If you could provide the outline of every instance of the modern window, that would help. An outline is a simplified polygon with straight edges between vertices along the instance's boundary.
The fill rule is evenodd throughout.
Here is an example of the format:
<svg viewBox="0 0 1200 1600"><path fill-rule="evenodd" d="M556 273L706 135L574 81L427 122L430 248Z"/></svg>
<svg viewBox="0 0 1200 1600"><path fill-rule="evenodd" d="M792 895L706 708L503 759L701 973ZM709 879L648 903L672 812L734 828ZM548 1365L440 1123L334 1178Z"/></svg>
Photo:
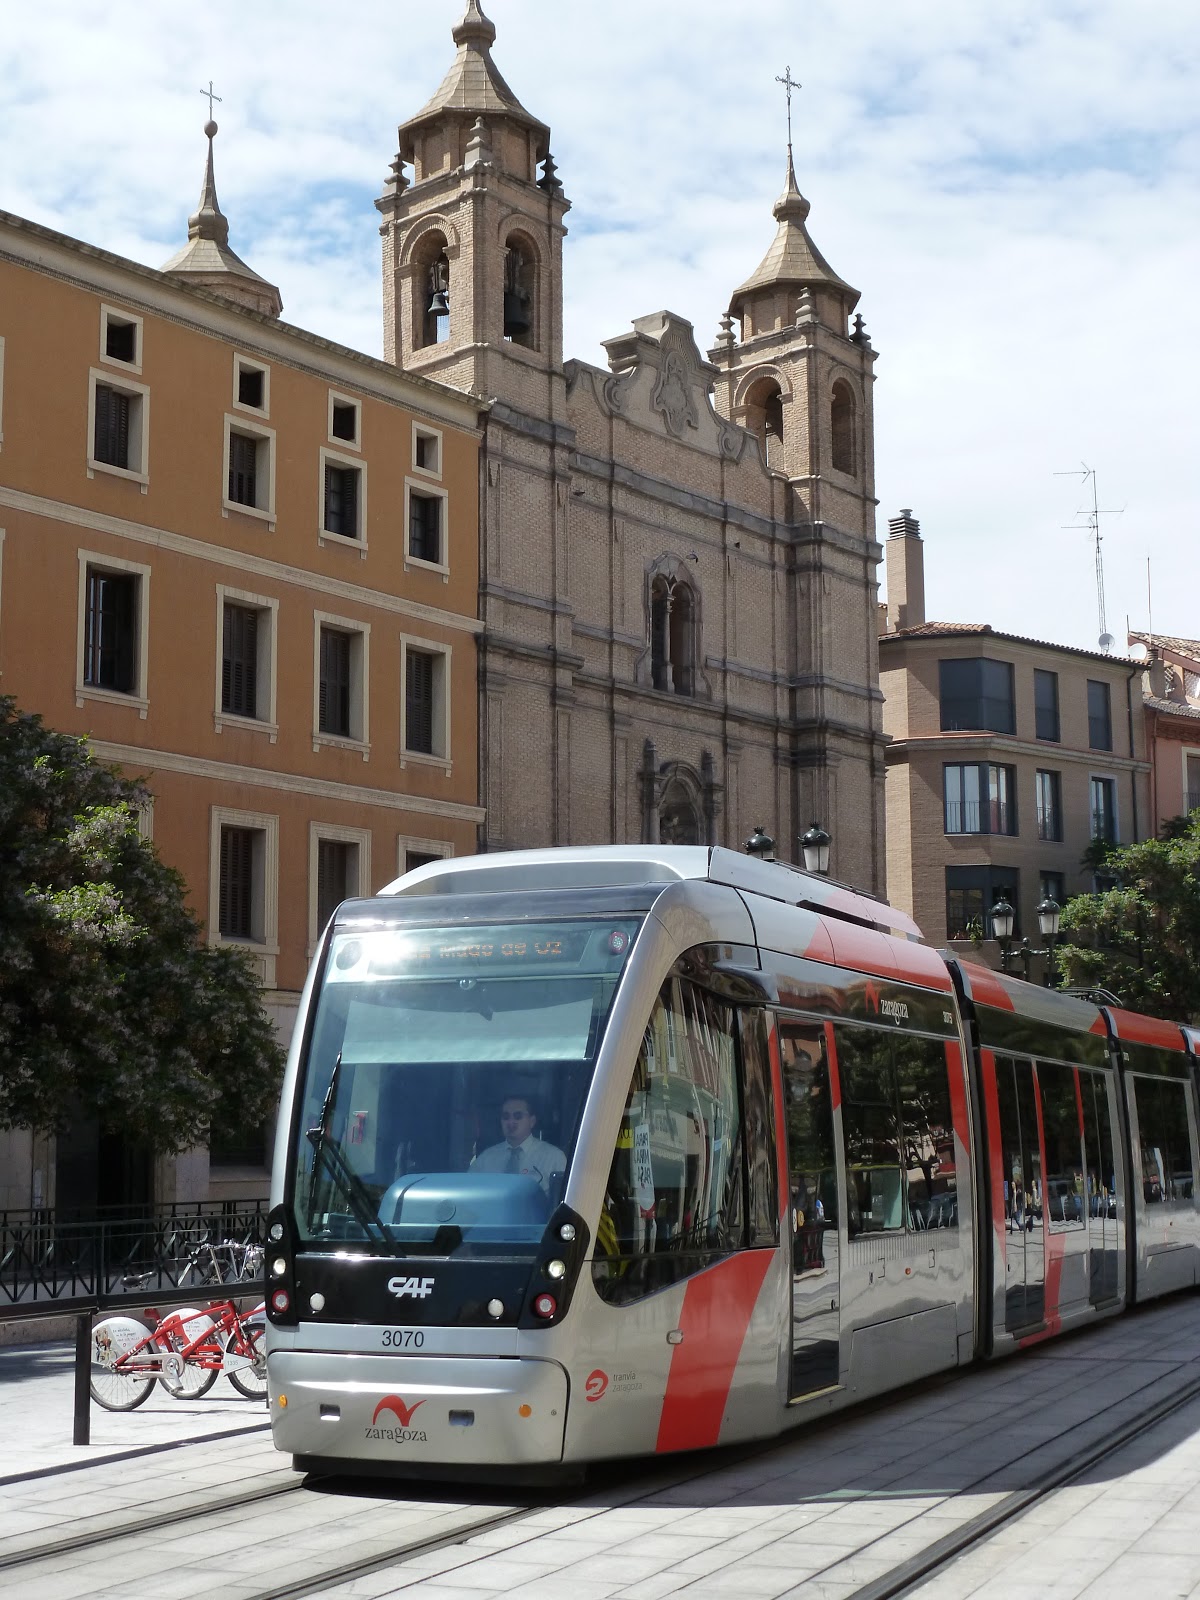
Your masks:
<svg viewBox="0 0 1200 1600"><path fill-rule="evenodd" d="M135 384L112 373L93 369L89 382L89 434L88 473L93 476L97 470L133 478L144 486L147 482L149 391L144 385Z"/></svg>
<svg viewBox="0 0 1200 1600"><path fill-rule="evenodd" d="M830 407L831 445L831 463L834 469L852 475L855 470L855 403L852 389L845 380L837 380L833 386Z"/></svg>
<svg viewBox="0 0 1200 1600"><path fill-rule="evenodd" d="M244 417L227 416L225 420L225 485L224 506L227 513L232 510L262 517L273 522L275 511L275 436L273 430L257 427Z"/></svg>
<svg viewBox="0 0 1200 1600"><path fill-rule="evenodd" d="M273 988L278 944L278 817L215 807L211 811L210 902L210 938L215 942L230 942L257 947L259 979L267 986Z"/></svg>
<svg viewBox="0 0 1200 1600"><path fill-rule="evenodd" d="M1065 875L1058 871L1042 871L1039 876L1039 891L1040 899L1052 899L1061 907L1066 905L1066 888Z"/></svg>
<svg viewBox="0 0 1200 1600"><path fill-rule="evenodd" d="M1060 742L1060 724L1058 682L1058 674L1051 671L1034 669L1035 724L1036 738L1050 742Z"/></svg>
<svg viewBox="0 0 1200 1600"><path fill-rule="evenodd" d="M76 689L76 703L81 706L85 699L108 698L135 703L144 718L147 708L146 693L150 567L83 550L78 552L79 578Z"/></svg>
<svg viewBox="0 0 1200 1600"><path fill-rule="evenodd" d="M1012 905L1017 914L1013 931L1017 933L1020 921L1019 880L1016 869L981 864L970 866L949 866L945 868L947 940L989 939L995 937L991 922L991 907L1002 897Z"/></svg>
<svg viewBox="0 0 1200 1600"><path fill-rule="evenodd" d="M1013 835L1017 834L1016 783L1015 769L1011 766L983 763L961 765L945 765L944 770L944 819L946 834L998 834Z"/></svg>
<svg viewBox="0 0 1200 1600"><path fill-rule="evenodd" d="M1116 779L1101 777L1091 777L1090 785L1091 836L1093 840L1112 843L1117 841Z"/></svg>
<svg viewBox="0 0 1200 1600"><path fill-rule="evenodd" d="M343 901L370 893L370 858L371 836L369 830L350 829L313 821L310 825L309 852L310 902L309 907L309 946L310 954L339 904Z"/></svg>
<svg viewBox="0 0 1200 1600"><path fill-rule="evenodd" d="M414 422L412 453L414 470L439 478L442 468L442 434Z"/></svg>
<svg viewBox="0 0 1200 1600"><path fill-rule="evenodd" d="M1110 691L1109 683L1088 679L1087 690L1089 745L1092 749L1109 750L1113 749Z"/></svg>
<svg viewBox="0 0 1200 1600"><path fill-rule="evenodd" d="M368 753L368 704L367 699L369 626L317 612L315 622L316 688L314 711L314 739L318 745L322 740L351 741L360 748L365 760Z"/></svg>
<svg viewBox="0 0 1200 1600"><path fill-rule="evenodd" d="M1011 734L1015 732L1015 707L1013 666L1009 663L980 657L946 659L939 661L940 724L942 731L969 730L986 730Z"/></svg>
<svg viewBox="0 0 1200 1600"><path fill-rule="evenodd" d="M365 469L361 464L337 459L323 450L323 488L322 529L324 533L354 540L361 539L363 528Z"/></svg>
<svg viewBox="0 0 1200 1600"><path fill-rule="evenodd" d="M102 304L100 353L101 361L118 365L139 374L142 366L143 321L142 317Z"/></svg>
<svg viewBox="0 0 1200 1600"><path fill-rule="evenodd" d="M1045 841L1061 841L1063 837L1063 825L1060 774L1056 771L1038 769L1036 773L1036 795L1038 839Z"/></svg>
<svg viewBox="0 0 1200 1600"><path fill-rule="evenodd" d="M274 741L276 737L276 669L278 600L218 584L217 589L217 642L216 731L221 732L226 719L253 722Z"/></svg>
<svg viewBox="0 0 1200 1600"><path fill-rule="evenodd" d="M240 355L234 354L234 403L237 407L266 417L269 413L270 387L270 368Z"/></svg>
<svg viewBox="0 0 1200 1600"><path fill-rule="evenodd" d="M127 694L137 689L138 646L138 602L139 578L135 575L89 567L86 580L86 608L83 682L87 685Z"/></svg>
<svg viewBox="0 0 1200 1600"><path fill-rule="evenodd" d="M350 398L331 392L329 396L329 437L353 448L358 448L360 444L361 408L359 402Z"/></svg>
<svg viewBox="0 0 1200 1600"><path fill-rule="evenodd" d="M408 556L410 560L443 568L447 565L444 544L444 494L429 490L419 490L410 486L407 491L408 505Z"/></svg>
<svg viewBox="0 0 1200 1600"><path fill-rule="evenodd" d="M650 599L651 659L651 681L654 688L667 692L691 696L695 693L696 599L693 589L686 581L660 574L652 580Z"/></svg>
<svg viewBox="0 0 1200 1600"><path fill-rule="evenodd" d="M402 667L404 690L402 710L401 757L412 755L433 757L449 763L450 742L448 685L450 664L450 650L418 641L402 640Z"/></svg>

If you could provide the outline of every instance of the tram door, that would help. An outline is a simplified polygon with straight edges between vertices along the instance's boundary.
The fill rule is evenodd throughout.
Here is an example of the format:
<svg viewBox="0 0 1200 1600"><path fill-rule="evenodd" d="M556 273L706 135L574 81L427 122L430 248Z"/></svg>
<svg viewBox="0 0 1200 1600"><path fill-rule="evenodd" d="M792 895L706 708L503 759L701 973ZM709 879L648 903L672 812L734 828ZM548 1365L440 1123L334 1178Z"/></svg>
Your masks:
<svg viewBox="0 0 1200 1600"><path fill-rule="evenodd" d="M1111 1081L1105 1074L1079 1069L1078 1075L1083 1112L1085 1153L1087 1162L1086 1200L1089 1241L1089 1297L1092 1304L1100 1304L1118 1298L1120 1288L1118 1272L1119 1227L1115 1150L1109 1094Z"/></svg>
<svg viewBox="0 0 1200 1600"><path fill-rule="evenodd" d="M834 1140L833 1105L825 1030L821 1024L781 1019L779 1034L785 1104L793 1268L792 1285L792 1346L789 1395L794 1399L838 1383L840 1362L840 1274L838 1225L842 1210Z"/></svg>
<svg viewBox="0 0 1200 1600"><path fill-rule="evenodd" d="M1042 1163L1033 1066L1031 1062L997 1055L996 1068L1005 1213L1005 1329L1014 1332L1043 1322L1045 1313L1045 1253Z"/></svg>

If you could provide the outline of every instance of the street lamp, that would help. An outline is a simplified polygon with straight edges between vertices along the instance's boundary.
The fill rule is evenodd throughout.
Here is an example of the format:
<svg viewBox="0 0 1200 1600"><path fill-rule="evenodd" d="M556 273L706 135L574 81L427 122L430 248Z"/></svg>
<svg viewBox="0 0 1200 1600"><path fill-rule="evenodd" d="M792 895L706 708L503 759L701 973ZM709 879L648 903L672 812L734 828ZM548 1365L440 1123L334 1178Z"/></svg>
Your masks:
<svg viewBox="0 0 1200 1600"><path fill-rule="evenodd" d="M766 860L774 859L775 841L759 824L750 838L745 841L744 848L747 854L759 859Z"/></svg>
<svg viewBox="0 0 1200 1600"><path fill-rule="evenodd" d="M811 873L824 875L828 873L831 837L815 820L800 840L805 869Z"/></svg>
<svg viewBox="0 0 1200 1600"><path fill-rule="evenodd" d="M1047 895L1036 907L1040 935L1046 942L1045 948L1037 949L1030 945L1028 938L1023 939L1015 954L1012 946L1015 912L1011 904L1003 897L992 906L993 933L1000 945L1001 969L1007 973L1010 969L1015 955L1021 960L1025 981L1029 982L1032 963L1035 959L1046 959L1045 986L1054 988L1054 949L1059 930L1061 909L1057 902Z"/></svg>

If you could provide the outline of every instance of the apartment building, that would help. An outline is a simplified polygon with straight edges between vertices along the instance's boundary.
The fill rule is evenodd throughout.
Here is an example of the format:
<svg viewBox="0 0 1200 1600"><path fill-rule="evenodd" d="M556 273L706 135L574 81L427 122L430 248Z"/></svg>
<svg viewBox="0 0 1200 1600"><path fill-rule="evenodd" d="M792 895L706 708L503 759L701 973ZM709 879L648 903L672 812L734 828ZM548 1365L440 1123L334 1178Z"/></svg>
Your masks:
<svg viewBox="0 0 1200 1600"><path fill-rule="evenodd" d="M209 938L251 951L280 1037L286 1041L310 956L333 906L430 857L474 851L480 824L477 724L479 401L282 323L278 293L232 253L214 190L211 123L204 190L183 251L158 272L0 212L0 689L60 731L88 736L95 755L146 781L154 801L143 822L165 860L180 871ZM0 1134L0 1206L143 1199L203 1195L209 1176L203 1151L150 1173L145 1159L82 1122L59 1145ZM213 1193L265 1182L263 1133L251 1129L240 1147L213 1151Z"/></svg>
<svg viewBox="0 0 1200 1600"><path fill-rule="evenodd" d="M1099 885L1084 858L1092 839L1131 843L1152 832L1139 662L999 632L987 624L934 622L925 620L923 550L918 522L905 510L888 524L886 629L879 641L885 731L889 734L887 786L888 898L914 916L929 940L940 945L983 940L984 959L997 960L989 911L1002 896L1017 909L1014 937L1038 942L1037 904L1048 897L1059 903Z"/></svg>
<svg viewBox="0 0 1200 1600"><path fill-rule="evenodd" d="M1200 809L1200 640L1131 631L1127 643L1144 651L1143 703L1148 758L1151 763L1151 808L1155 832L1177 817Z"/></svg>

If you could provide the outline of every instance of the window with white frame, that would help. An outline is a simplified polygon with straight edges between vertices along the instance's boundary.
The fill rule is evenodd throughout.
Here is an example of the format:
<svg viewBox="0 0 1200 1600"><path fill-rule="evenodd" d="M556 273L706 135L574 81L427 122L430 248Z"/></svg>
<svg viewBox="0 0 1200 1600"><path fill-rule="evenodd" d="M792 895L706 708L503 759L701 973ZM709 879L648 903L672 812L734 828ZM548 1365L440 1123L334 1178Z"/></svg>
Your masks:
<svg viewBox="0 0 1200 1600"><path fill-rule="evenodd" d="M145 385L134 382L116 373L92 368L89 377L88 453L87 468L90 477L98 471L128 478L145 485L148 481L149 391Z"/></svg>
<svg viewBox="0 0 1200 1600"><path fill-rule="evenodd" d="M371 834L369 830L348 828L322 822L311 822L309 830L309 950L311 954L334 912L344 900L369 894L371 885Z"/></svg>
<svg viewBox="0 0 1200 1600"><path fill-rule="evenodd" d="M142 360L143 319L135 314L105 305L101 305L100 359L107 363L112 363L135 373L141 373Z"/></svg>
<svg viewBox="0 0 1200 1600"><path fill-rule="evenodd" d="M245 417L226 415L225 422L224 457L223 465L224 481L223 505L225 514L235 511L258 516L273 522L275 514L275 434L273 430L257 426Z"/></svg>
<svg viewBox="0 0 1200 1600"><path fill-rule="evenodd" d="M413 433L412 456L414 470L435 477L440 477L442 469L442 433L415 422L413 423Z"/></svg>
<svg viewBox="0 0 1200 1600"><path fill-rule="evenodd" d="M359 401L331 390L328 397L328 435L331 442L336 442L350 448L359 449L361 444L361 407Z"/></svg>
<svg viewBox="0 0 1200 1600"><path fill-rule="evenodd" d="M346 618L319 612L314 615L314 750L322 743L349 743L360 749L365 760L369 752L369 625Z"/></svg>
<svg viewBox="0 0 1200 1600"><path fill-rule="evenodd" d="M226 722L252 721L270 734L273 743L276 735L277 599L217 585L217 647L216 722L218 732Z"/></svg>
<svg viewBox="0 0 1200 1600"><path fill-rule="evenodd" d="M1091 836L1093 840L1108 843L1115 843L1118 839L1117 806L1117 788L1115 779L1109 777L1091 776L1090 783Z"/></svg>
<svg viewBox="0 0 1200 1600"><path fill-rule="evenodd" d="M433 861L451 858L454 854L453 844L441 840L401 835L398 840L397 869L401 876Z"/></svg>
<svg viewBox="0 0 1200 1600"><path fill-rule="evenodd" d="M235 407L249 411L263 417L269 416L270 386L270 369L265 365L235 352L234 360L233 403Z"/></svg>
<svg viewBox="0 0 1200 1600"><path fill-rule="evenodd" d="M322 448L320 455L321 487L322 492L320 525L322 537L328 536L355 541L364 551L366 547L366 468L364 463Z"/></svg>
<svg viewBox="0 0 1200 1600"><path fill-rule="evenodd" d="M445 490L406 482L406 520L407 530L406 553L407 561L419 565L435 567L445 573L448 566L447 533L447 494Z"/></svg>
<svg viewBox="0 0 1200 1600"><path fill-rule="evenodd" d="M0 334L0 449L3 445L3 409L4 387L4 373L5 339Z"/></svg>
<svg viewBox="0 0 1200 1600"><path fill-rule="evenodd" d="M428 641L405 638L402 642L402 669L403 692L401 712L401 758L415 756L432 758L450 765L450 648Z"/></svg>
<svg viewBox="0 0 1200 1600"><path fill-rule="evenodd" d="M216 806L211 809L209 941L257 947L259 974L264 985L273 988L278 947L278 817Z"/></svg>
<svg viewBox="0 0 1200 1600"><path fill-rule="evenodd" d="M150 567L95 552L78 551L79 570L76 699L80 706L86 698L135 703L144 718L147 707L148 632Z"/></svg>

